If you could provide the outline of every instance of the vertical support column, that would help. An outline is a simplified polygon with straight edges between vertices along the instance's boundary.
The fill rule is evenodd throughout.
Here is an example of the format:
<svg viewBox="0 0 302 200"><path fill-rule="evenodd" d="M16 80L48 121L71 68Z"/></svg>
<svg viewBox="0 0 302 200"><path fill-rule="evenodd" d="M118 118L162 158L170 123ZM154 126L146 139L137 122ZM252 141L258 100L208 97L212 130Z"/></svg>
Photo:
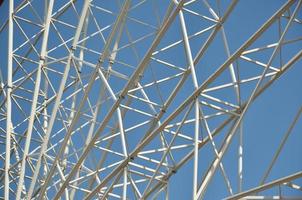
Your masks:
<svg viewBox="0 0 302 200"><path fill-rule="evenodd" d="M73 110L70 115L69 118L70 119L69 124L71 124L75 114L75 110L77 97L75 94L73 97L71 110ZM89 12L87 12L86 15L85 21L83 27L82 33L84 39L87 35L87 32L89 20ZM93 118L92 123L89 130L86 140L85 145L91 136L88 136L92 134L91 132L93 131L95 122L96 114L93 114ZM70 192L70 196L69 199L72 200L74 199L76 193L76 189L74 188L72 188ZM84 49L82 48L81 47L79 55L79 59L82 61L84 60ZM67 165L67 161L68 147L70 145L70 141L69 141L65 152L64 152L66 159L64 162L66 162L66 163L65 167ZM83 62L80 62L79 63L78 70L81 71L83 66ZM78 89L79 85L80 84L76 84L74 90L75 91ZM84 41L82 45L85 46L86 46L86 41ZM72 185L77 186L78 182L76 182ZM77 172L76 177L79 177L79 172ZM97 107L96 110L98 109Z"/></svg>
<svg viewBox="0 0 302 200"><path fill-rule="evenodd" d="M44 135L47 131L48 123L48 113L47 109L48 93L48 82L46 79L44 83L44 89L43 87L44 92L43 109L42 111L43 115L43 129ZM48 0L44 0L44 13L47 13L48 9ZM46 177L47 171L47 167L45 163L43 166L43 177ZM47 78L48 74L47 76L47 70L45 70L44 73ZM44 19L46 21L47 16L45 16ZM45 62L47 62L46 59ZM41 181L44 182L44 180Z"/></svg>
<svg viewBox="0 0 302 200"><path fill-rule="evenodd" d="M128 166L124 167L123 176L123 194L122 199L125 200L127 199L127 167Z"/></svg>
<svg viewBox="0 0 302 200"><path fill-rule="evenodd" d="M193 181L193 200L197 200L197 196L198 178L198 153L199 147L198 149L199 131L199 105L198 98L196 98L195 103L195 127L194 144L194 156Z"/></svg>
<svg viewBox="0 0 302 200"><path fill-rule="evenodd" d="M7 69L8 67L7 78L7 92L6 107L7 111L6 126L6 144L5 165L5 184L4 195L4 199L9 199L9 188L10 184L9 177L10 159L11 139L12 126L11 117L11 108L12 110L11 102L12 82L12 77L13 57L13 16L14 4L14 0L10 0L9 3L9 9L8 40L8 64Z"/></svg>
<svg viewBox="0 0 302 200"><path fill-rule="evenodd" d="M24 151L22 161L20 174L17 191L16 198L18 200L21 198L21 193L23 186L24 178L26 167L26 158L28 154L30 146L31 139L35 116L36 114L36 108L37 106L40 87L41 80L41 76L42 68L45 62L45 58L46 54L48 40L50 21L51 21L52 7L53 9L54 0L50 0L49 3L44 25L44 35L43 37L39 63L37 72L35 85L32 104L31 111L29 119L28 128Z"/></svg>
<svg viewBox="0 0 302 200"><path fill-rule="evenodd" d="M198 152L199 132L199 102L198 97L196 97L195 102L195 124L194 145L194 158L193 179L193 200L196 200L197 198L198 176ZM182 33L184 44L187 61L189 65L190 68L193 81L194 89L197 90L198 88L198 83L195 70L194 62L192 56L191 50L188 37L187 30L184 17L182 10L180 10L179 15L181 25Z"/></svg>
<svg viewBox="0 0 302 200"><path fill-rule="evenodd" d="M79 40L84 21L90 2L89 0L85 0L83 8L81 17L79 21L79 24L76 30L75 35L66 64L59 88L50 118L48 125L47 131L43 139L43 141L36 166L35 169L30 186L27 196L28 199L31 199L35 185L37 180L41 165L42 158L47 148L48 143L52 129L53 126L55 121L57 112L59 108L61 99L68 76L71 65L72 58L75 51L78 40Z"/></svg>
<svg viewBox="0 0 302 200"><path fill-rule="evenodd" d="M241 192L242 191L243 175L243 121L241 121L239 129L239 140L238 157L238 192Z"/></svg>

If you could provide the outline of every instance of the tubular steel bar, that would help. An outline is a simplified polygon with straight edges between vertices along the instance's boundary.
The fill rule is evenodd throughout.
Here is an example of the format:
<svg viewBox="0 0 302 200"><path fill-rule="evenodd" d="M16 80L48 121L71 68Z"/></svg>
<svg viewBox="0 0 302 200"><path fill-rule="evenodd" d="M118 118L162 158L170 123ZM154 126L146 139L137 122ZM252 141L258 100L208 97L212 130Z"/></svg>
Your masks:
<svg viewBox="0 0 302 200"><path fill-rule="evenodd" d="M298 113L295 116L293 121L283 137L281 142L275 154L274 155L272 160L267 170L266 170L264 175L260 182L260 185L262 185L264 184L276 161L280 154L280 153L284 146L288 138L296 124L301 115L302 111L302 105L299 109Z"/></svg>
<svg viewBox="0 0 302 200"><path fill-rule="evenodd" d="M293 180L298 178L302 177L302 171L295 173L291 175L278 179L265 184L259 186L243 192L237 194L230 197L228 197L224 200L234 200L242 198L253 194L259 192L266 190L275 186L281 185L282 184Z"/></svg>
<svg viewBox="0 0 302 200"><path fill-rule="evenodd" d="M5 165L5 182L4 197L5 199L9 199L10 184L9 176L10 176L9 172L10 166L11 143L12 131L12 108L11 101L12 83L12 79L13 57L13 24L14 4L14 0L9 0L9 12L8 33L8 57L7 70L8 68L7 75L7 90L6 111L7 109L6 116L6 144Z"/></svg>
<svg viewBox="0 0 302 200"><path fill-rule="evenodd" d="M273 157L259 183L252 190L242 191L243 171L250 166L243 166L243 117L255 100L277 80L291 68L302 59L302 51L299 45L302 38L294 32L302 23L298 15L302 0L284 1L277 11L263 7L264 11L272 12L269 19L261 22L261 26L251 37L245 38L239 48L232 50L237 23L246 25L248 21L233 21L241 10L233 11L239 1L233 0L227 3L206 0L138 1L125 0L106 3L90 0L84 1L64 0L58 4L53 0L31 1L21 0L16 7L13 0L7 3L7 19L3 19L0 29L0 41L8 39L8 47L0 50L7 55L8 60L0 60L0 65L7 66L0 69L0 146L3 150L0 154L0 183L0 193L7 199L41 199L48 198L73 200L80 196L86 199L129 199L169 199L178 193L169 186L184 173L190 173L192 186L188 192L193 200L206 198L214 175L221 179L229 198L252 199L292 199L283 188L287 187L291 190L301 190L295 179L278 184L274 183L284 177L269 183L265 183L281 152L287 140L299 118L302 108L290 124L277 149L272 149ZM234 167L229 169L224 165L229 157L229 148L235 152L232 159ZM268 190L268 196L258 196L258 192L272 188L279 188L279 194L273 194L272 190ZM212 153L210 157L200 157L205 150ZM235 134L239 135L238 142L233 142ZM2 79L2 71L8 76ZM190 169L185 166L190 161ZM229 176L230 171L237 176ZM222 173L215 172L219 169Z"/></svg>
<svg viewBox="0 0 302 200"><path fill-rule="evenodd" d="M198 152L199 132L199 126L200 121L199 110L199 103L198 98L196 98L195 103L195 122L194 133L194 159L193 180L193 199L195 200L197 196L198 178ZM193 82L194 89L195 91L198 87L198 81L196 75L194 63L192 56L191 49L188 37L186 25L184 17L183 12L184 11L180 10L179 15L181 26L182 33L186 55L187 60L189 68L191 69L191 73Z"/></svg>

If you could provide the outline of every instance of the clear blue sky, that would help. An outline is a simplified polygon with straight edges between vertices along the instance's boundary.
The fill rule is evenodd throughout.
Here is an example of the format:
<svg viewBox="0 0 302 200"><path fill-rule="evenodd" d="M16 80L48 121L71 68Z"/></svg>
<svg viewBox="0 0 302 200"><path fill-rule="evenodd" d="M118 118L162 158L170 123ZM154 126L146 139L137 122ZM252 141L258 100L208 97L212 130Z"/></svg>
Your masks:
<svg viewBox="0 0 302 200"><path fill-rule="evenodd" d="M302 67L301 59L258 98L251 106L243 120L243 191L258 185L286 131L289 127L302 103ZM256 30L287 1L278 0L240 0L224 25L231 54L235 52ZM129 43L129 34L134 40L154 31L162 20L169 1L150 0L130 11L128 16L151 24L154 28L142 25L129 19L125 22L129 33L123 32L120 43L120 47ZM302 119L300 119L289 138L268 179L271 180L294 173L302 169L302 145ZM195 68L199 85L209 77L226 59L221 32L219 32L202 59ZM170 199L191 199L192 193L193 160L189 160L171 179L170 190ZM119 50L116 60L129 64L128 68L121 63L113 65L113 69L125 75L130 76L134 70L131 66L136 67L145 54L154 38L154 35L136 44L137 56L130 47ZM238 135L236 135L223 160L224 165L234 192L238 191L237 169L238 141ZM181 72L182 71L169 68L154 61L151 61L143 76L141 83L143 85ZM210 200L222 199L228 195L221 171L218 169L206 192L205 199ZM187 65L183 45L181 44L170 50L160 53L154 57L169 62L185 69ZM157 87L150 87L145 90L152 100L160 105L170 94L179 79L177 78L159 86L160 94ZM184 11L188 33L190 35L214 24L213 23ZM158 46L158 50L182 38L179 17L176 18ZM276 42L279 36L278 29L278 23L274 23L250 48L262 47ZM193 92L192 79L190 75L183 87L163 117L165 119L185 99ZM239 76L243 79L261 74L263 68L254 65L240 59L238 62ZM7 70L7 43L6 30L0 34L0 68L5 83ZM213 148L208 144L200 152L199 159L200 171L199 180L214 157ZM301 41L282 48L282 61L286 62L301 49L302 43ZM128 136L130 153L142 137L148 126L144 126ZM209 35L209 31L190 40L193 57L197 54L199 49ZM125 129L149 119L149 117L133 114L126 115L124 123ZM108 13L95 11L95 16L100 23L102 28L113 23L116 18ZM294 23L284 40L289 40L301 37L302 31L301 24ZM209 94L235 103L234 93L229 90L220 90ZM100 53L104 46L101 37L89 39L86 45ZM119 9L117 1L100 1L96 0L94 3L116 13ZM212 17L202 2L198 1L187 8L206 16ZM112 76L109 81L114 92L119 92L124 86L126 82ZM271 50L247 55L258 61L267 63ZM76 14L71 11L63 15L60 19L73 25L77 25ZM243 97L242 101L246 101L250 94L255 84L247 84L241 87ZM74 35L74 29L58 25L60 32L65 39ZM215 86L231 81L228 70L210 86ZM48 50L61 42L51 29ZM0 25L7 17L8 0L0 8ZM151 113L150 108L145 104L134 101L131 106ZM87 51L85 60L95 64L99 55ZM61 58L67 55L66 50L62 48L49 54L57 58ZM193 138L194 132L194 123L183 128L184 133ZM108 101L97 119L101 121L112 103ZM282 191L288 194L302 197L302 193L282 187ZM100 87L95 86L92 90L90 97L94 104ZM179 161L192 147L182 152L175 151L175 158ZM60 75L53 75L52 80L55 89L59 86ZM15 49L24 40L16 30ZM92 33L97 30L91 18L87 34ZM231 0L221 2L221 14L223 14ZM209 123L211 131L221 122L219 118ZM24 13L18 15L30 19L36 18L25 9ZM278 187L261 194L278 195ZM119 140L111 148L122 153ZM81 146L84 139L79 137L74 139L75 145ZM214 10L218 13L217 1L209 1ZM223 138L223 134L215 139L216 145L220 146ZM37 0L32 2L39 11L43 13L42 5L37 4ZM25 26L27 33L36 33L38 29L29 30L32 26ZM13 115L13 121L17 122L23 119L20 115ZM272 64L275 66L280 66L279 54ZM111 27L102 32L105 38L110 34ZM158 144L152 143L143 150L153 149ZM87 74L92 72L91 68L84 68L82 74ZM30 112L30 104L24 102L25 111ZM208 114L213 113L211 109L205 107L204 112ZM206 137L205 128L201 128L201 135ZM62 72L62 65L52 67ZM280 23L285 27L287 20L283 18ZM63 5L56 1L55 10ZM27 64L30 72L36 66ZM171 122L180 121L183 114ZM302 12L300 11L296 17L301 20ZM185 141L178 140L176 144L185 144ZM58 131L62 125L58 125L53 128ZM76 4L79 14L81 5ZM302 180L296 180L295 183L302 184ZM108 164L116 158L108 159ZM296 4L290 8L292 13ZM31 59L38 59L33 54ZM191 110L190 117L195 115ZM89 128L83 128L84 133ZM22 73L15 75L22 77ZM32 89L33 85L26 85ZM2 145L0 151L5 150ZM158 154L153 157L159 159ZM95 153L96 160L99 154ZM114 120L108 124L113 125ZM135 198L129 194L130 199ZM86 84L88 79L83 79ZM134 1L133 5L140 1ZM2 122L1 128L5 128ZM70 42L66 45L70 46Z"/></svg>

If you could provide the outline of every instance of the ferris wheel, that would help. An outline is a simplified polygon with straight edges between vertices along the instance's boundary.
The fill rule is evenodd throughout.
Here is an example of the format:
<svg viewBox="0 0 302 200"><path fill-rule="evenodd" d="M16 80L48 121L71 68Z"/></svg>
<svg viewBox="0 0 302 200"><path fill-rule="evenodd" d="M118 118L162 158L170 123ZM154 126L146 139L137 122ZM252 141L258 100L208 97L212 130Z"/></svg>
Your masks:
<svg viewBox="0 0 302 200"><path fill-rule="evenodd" d="M215 199L302 199L302 133L302 121L300 117L302 110L302 19L301 0L276 1L196 0L7 0L0 3L0 199L140 199Z"/></svg>

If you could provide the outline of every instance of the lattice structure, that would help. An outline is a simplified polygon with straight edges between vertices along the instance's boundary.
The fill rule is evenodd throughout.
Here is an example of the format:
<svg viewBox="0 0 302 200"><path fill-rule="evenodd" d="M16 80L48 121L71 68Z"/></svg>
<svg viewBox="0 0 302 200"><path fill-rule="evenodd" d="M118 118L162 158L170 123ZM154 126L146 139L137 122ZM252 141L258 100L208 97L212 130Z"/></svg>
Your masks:
<svg viewBox="0 0 302 200"><path fill-rule="evenodd" d="M0 94L0 196L5 199L201 199L277 199L286 198L301 199L302 195L299 184L302 173L297 165L300 149L296 147L299 142L290 140L298 122L302 109L284 102L282 106L297 111L288 113L289 119L282 123L287 129L280 129L278 134L265 130L258 134L247 128L251 122L245 118L252 108L253 103L262 96L279 81L301 83L298 79L283 78L290 69L298 68L295 73L301 73L302 37L301 0L278 1L198 0L111 0L7 0L1 5L0 44L1 87ZM274 172L284 148L299 150L287 153L284 171ZM248 169L261 170L262 175L256 185L249 185ZM252 165L244 152L249 145L253 145L259 160ZM255 121L264 113L270 111L259 107L250 112ZM287 87L297 91L294 97L301 101L301 89ZM259 150L265 140L272 143L265 145L267 150ZM268 158L261 160L266 151L270 152ZM266 16L260 23L257 14ZM249 28L253 29L251 34L244 34ZM252 9L253 16L244 15ZM287 85L279 88L281 93Z"/></svg>

